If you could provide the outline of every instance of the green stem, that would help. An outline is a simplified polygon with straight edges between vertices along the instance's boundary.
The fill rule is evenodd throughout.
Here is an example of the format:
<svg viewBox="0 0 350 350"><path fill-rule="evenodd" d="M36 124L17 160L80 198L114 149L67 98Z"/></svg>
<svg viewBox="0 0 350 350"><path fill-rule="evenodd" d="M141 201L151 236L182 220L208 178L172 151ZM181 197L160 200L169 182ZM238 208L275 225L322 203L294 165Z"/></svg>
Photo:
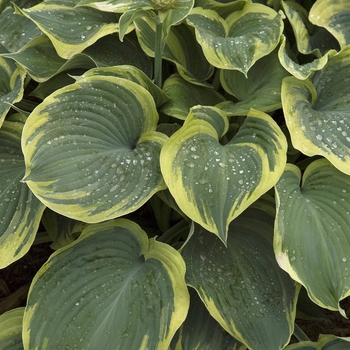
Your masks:
<svg viewBox="0 0 350 350"><path fill-rule="evenodd" d="M162 88L162 55L164 46L163 41L163 24L162 22L158 20L156 25L155 46L155 79L155 83L158 87Z"/></svg>
<svg viewBox="0 0 350 350"><path fill-rule="evenodd" d="M293 333L296 338L300 341L310 341L310 340L307 336L295 322L294 327L294 331Z"/></svg>

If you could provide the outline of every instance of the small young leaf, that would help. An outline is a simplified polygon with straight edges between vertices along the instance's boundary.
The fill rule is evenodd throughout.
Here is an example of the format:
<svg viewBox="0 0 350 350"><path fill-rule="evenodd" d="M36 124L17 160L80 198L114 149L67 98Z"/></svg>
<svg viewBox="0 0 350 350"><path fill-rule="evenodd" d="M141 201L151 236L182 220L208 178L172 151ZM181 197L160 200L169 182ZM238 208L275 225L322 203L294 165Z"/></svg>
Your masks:
<svg viewBox="0 0 350 350"><path fill-rule="evenodd" d="M272 9L266 6L259 4L246 4L242 10L234 12L224 20L216 11L194 8L186 18L187 23L196 28L196 37L203 50L204 54L209 62L214 66L220 68L238 70L245 75L257 60L272 52L279 42L283 29L283 15L277 13Z"/></svg>

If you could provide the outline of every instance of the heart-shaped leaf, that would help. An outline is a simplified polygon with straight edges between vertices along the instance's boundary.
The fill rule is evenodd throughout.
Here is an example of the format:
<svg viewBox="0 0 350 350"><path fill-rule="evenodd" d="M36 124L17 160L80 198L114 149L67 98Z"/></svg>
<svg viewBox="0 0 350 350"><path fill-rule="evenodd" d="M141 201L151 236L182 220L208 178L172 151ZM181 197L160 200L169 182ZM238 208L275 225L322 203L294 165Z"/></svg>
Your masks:
<svg viewBox="0 0 350 350"><path fill-rule="evenodd" d="M285 117L293 145L297 149L309 156L321 155L328 159L331 163L346 174L350 174L350 112L349 108L350 96L350 86L348 82L350 78L350 47L348 46L339 53L329 58L327 65L320 71L315 72L309 80L301 81L294 77L286 77L282 83L282 103Z"/></svg>
<svg viewBox="0 0 350 350"><path fill-rule="evenodd" d="M342 49L343 48L350 43L350 13L349 2L346 0L317 0L314 4L310 10L309 15L310 22L318 26L326 28L338 41Z"/></svg>
<svg viewBox="0 0 350 350"><path fill-rule="evenodd" d="M189 305L189 297L185 279L185 264L180 254L168 245L148 238L145 232L136 224L126 219L119 219L88 226L77 241L55 252L39 271L33 280L29 293L23 324L23 341L26 349L36 349L39 344L51 349L61 347L87 349L152 349L167 350L174 334L186 317Z"/></svg>
<svg viewBox="0 0 350 350"><path fill-rule="evenodd" d="M29 189L27 185L21 182L25 169L24 160L21 148L21 136L23 125L25 120L23 117L12 115L12 119L17 117L15 121L6 120L0 130L0 196L1 200L0 205L0 268L6 267L26 254L30 248L35 238L36 233L40 223L41 216L45 208Z"/></svg>
<svg viewBox="0 0 350 350"><path fill-rule="evenodd" d="M75 7L79 0L68 0L63 2L58 0L43 1L39 4L27 9L21 9L15 5L16 13L25 16L33 21L39 28L44 33L49 37L58 53L61 57L67 59L78 53L82 52L86 48L96 42L99 38L118 31L118 24L119 16L115 14L111 13L100 12L94 9L81 7Z"/></svg>
<svg viewBox="0 0 350 350"><path fill-rule="evenodd" d="M320 306L332 310L338 310L345 316L344 312L339 305L339 301L350 295L350 248L349 237L350 215L350 177L335 168L324 158L313 162L305 171L300 189L301 172L295 165L288 164L285 171L276 185L277 206L274 245L277 261L282 268L289 273L291 277L305 286L311 299ZM309 267L313 266L317 266L316 270Z"/></svg>
<svg viewBox="0 0 350 350"><path fill-rule="evenodd" d="M224 243L227 239L227 232L229 223L276 183L283 171L286 163L287 142L281 130L271 117L261 112L251 110L243 125L235 136L225 147L219 143L220 138L225 134L228 128L228 120L225 114L215 107L207 107L197 106L192 108L182 128L173 135L163 147L160 160L162 173L170 191L182 211L193 220L220 237Z"/></svg>
<svg viewBox="0 0 350 350"><path fill-rule="evenodd" d="M234 96L239 100L237 103L230 102L220 105L220 108L229 115L236 116L246 116L251 107L264 112L271 112L281 107L281 80L289 74L282 66L275 51L264 57L254 64L252 68L248 71L247 77L241 72L234 70L221 70L220 75L221 84L225 91Z"/></svg>
<svg viewBox="0 0 350 350"><path fill-rule="evenodd" d="M246 4L242 10L234 12L225 19L221 18L217 12L200 8L194 8L186 18L187 23L195 27L197 40L202 47L205 57L213 66L224 69L229 69L238 70L245 75L257 60L272 52L279 42L283 27L283 15L277 13L272 9L261 4Z"/></svg>
<svg viewBox="0 0 350 350"><path fill-rule="evenodd" d="M167 137L163 134L155 131L157 125L158 117L153 98L147 90L134 82L119 77L95 75L81 78L75 83L58 90L47 98L30 115L24 128L22 143L26 164L25 181L40 200L53 210L68 217L87 222L97 222L124 215L138 209L156 192L165 187L160 170L159 161L160 150Z"/></svg>
<svg viewBox="0 0 350 350"><path fill-rule="evenodd" d="M293 281L285 272L281 270L276 262L272 245L274 216L260 209L251 207L231 223L226 248L217 237L197 226L194 234L182 251L183 257L186 263L186 280L189 285L195 288L210 313L221 325L224 329L250 349L263 350L280 350L287 344L293 331L298 289Z"/></svg>

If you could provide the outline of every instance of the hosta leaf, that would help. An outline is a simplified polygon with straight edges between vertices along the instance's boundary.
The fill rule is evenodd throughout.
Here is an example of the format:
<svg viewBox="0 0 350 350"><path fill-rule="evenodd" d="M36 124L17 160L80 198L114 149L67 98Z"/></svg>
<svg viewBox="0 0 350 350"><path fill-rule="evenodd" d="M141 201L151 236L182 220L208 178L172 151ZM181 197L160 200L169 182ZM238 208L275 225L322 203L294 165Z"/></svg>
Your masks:
<svg viewBox="0 0 350 350"><path fill-rule="evenodd" d="M42 35L35 38L17 52L14 53L2 54L3 57L11 58L24 67L30 76L38 82L42 82L47 80L57 73L66 62L63 58L59 57L49 38L45 35ZM90 59L89 62L91 67L92 63ZM81 67L84 68L84 63Z"/></svg>
<svg viewBox="0 0 350 350"><path fill-rule="evenodd" d="M146 234L138 225L128 220L120 219L88 226L76 242L55 252L38 272L32 283L24 318L23 338L26 349L39 349L39 345L49 349L61 347L88 349L152 349L167 350L172 337L186 317L189 301L188 291L185 282L185 265L179 253L168 245L147 238Z"/></svg>
<svg viewBox="0 0 350 350"><path fill-rule="evenodd" d="M285 171L276 186L277 206L277 212L274 243L276 257L280 266L290 274L292 278L304 285L307 290L311 300L322 307L332 310L338 310L345 316L344 312L339 305L339 301L350 295L350 240L349 236L350 214L349 188L350 184L350 177L335 168L324 158L313 162L305 171L300 189L301 172L296 166L288 164ZM310 267L317 266L316 270Z"/></svg>
<svg viewBox="0 0 350 350"><path fill-rule="evenodd" d="M83 79L84 78L97 75L104 76L111 76L123 78L136 83L148 90L152 96L157 107L162 105L169 99L167 95L157 86L153 83L149 77L142 71L134 66L126 65L120 65L113 67L96 68L90 70L83 75Z"/></svg>
<svg viewBox="0 0 350 350"><path fill-rule="evenodd" d="M225 134L228 128L228 120L225 114L215 107L207 107L197 106L192 108L182 128L173 135L163 147L160 160L162 173L170 191L182 211L194 221L219 236L222 241L226 242L229 223L241 213L252 203L276 183L283 171L286 161L287 142L282 132L272 118L261 112L251 110L243 125L235 136L227 145L223 146L219 143L220 138Z"/></svg>
<svg viewBox="0 0 350 350"><path fill-rule="evenodd" d="M135 10L139 8L148 9L153 9L153 2L150 0L92 0L80 0L77 6L88 6L97 9L101 11L121 13L131 10Z"/></svg>
<svg viewBox="0 0 350 350"><path fill-rule="evenodd" d="M163 58L175 64L178 72L184 79L192 83L200 85L209 85L205 82L213 74L213 68L206 59L200 46L196 40L193 29L185 24L181 24L170 29L163 53ZM135 22L136 33L141 46L146 53L151 57L154 57L154 49L156 25L155 21L150 18L138 18Z"/></svg>
<svg viewBox="0 0 350 350"><path fill-rule="evenodd" d="M99 38L118 31L118 16L114 14L96 11L95 9L80 7L76 8L77 0L67 0L63 2L58 0L45 1L33 7L26 9L21 9L16 6L16 13L21 14L32 20L39 28L44 33L49 37L58 53L61 57L67 59L78 53L82 52L86 48L96 42Z"/></svg>
<svg viewBox="0 0 350 350"><path fill-rule="evenodd" d="M310 22L318 26L326 28L338 41L342 48L349 44L350 44L350 11L349 4L347 0L317 0L312 7L310 11L309 16Z"/></svg>
<svg viewBox="0 0 350 350"><path fill-rule="evenodd" d="M5 9L0 15L0 42L8 51L12 52L16 52L26 44L32 39L41 34L40 29L28 18L16 15L12 6Z"/></svg>
<svg viewBox="0 0 350 350"><path fill-rule="evenodd" d="M213 10L218 13L221 17L225 19L231 14L236 11L242 10L244 6L248 3L252 3L252 1L250 0L240 0L224 2L219 2L215 0L196 0L196 7L201 7L205 9L208 9Z"/></svg>
<svg viewBox="0 0 350 350"><path fill-rule="evenodd" d="M175 349L188 350L198 349L205 350L221 349L232 350L246 350L245 346L235 339L220 326L215 319L211 317L203 303L194 289L190 289L190 305L189 312L185 321L172 340L171 346L169 350L177 350Z"/></svg>
<svg viewBox="0 0 350 350"><path fill-rule="evenodd" d="M215 105L225 100L222 95L213 89L206 87L192 84L181 78L180 74L173 74L164 82L163 89L166 94L171 98L162 108L162 112L179 119L185 120L190 110L190 108L196 105Z"/></svg>
<svg viewBox="0 0 350 350"><path fill-rule="evenodd" d="M44 207L28 188L28 186L20 181L24 174L25 168L23 156L21 149L21 136L24 120L21 122L5 121L0 131L0 199L0 268L4 268L20 258L28 251L34 241Z"/></svg>
<svg viewBox="0 0 350 350"><path fill-rule="evenodd" d="M186 19L189 24L195 27L196 37L203 50L205 57L213 66L224 69L231 69L240 71L245 75L257 60L272 52L279 42L283 27L283 15L277 13L272 9L266 6L259 4L246 4L242 10L234 12L224 20L215 11L198 8L193 9Z"/></svg>
<svg viewBox="0 0 350 350"><path fill-rule="evenodd" d="M63 215L86 222L97 222L124 215L137 209L147 201L158 190L165 188L160 171L159 162L160 150L167 137L155 131L158 119L153 98L148 91L136 83L118 77L98 75L80 79L76 83L58 90L47 98L30 115L24 128L22 144L26 162L26 171L24 180L40 200L53 210Z"/></svg>
<svg viewBox="0 0 350 350"><path fill-rule="evenodd" d="M231 223L226 248L218 238L198 226L193 236L181 252L186 263L186 282L196 289L211 315L217 320L224 329L250 349L259 350L278 350L283 348L288 342L293 331L298 289L292 279L280 269L276 262L272 246L274 217L260 209L249 208Z"/></svg>
<svg viewBox="0 0 350 350"><path fill-rule="evenodd" d="M22 324L23 318L24 308L17 308L6 312L0 316L0 348L3 350L23 350L22 335Z"/></svg>
<svg viewBox="0 0 350 350"><path fill-rule="evenodd" d="M327 64L329 56L336 54L336 50L331 50L327 52L324 56L315 59L308 63L300 64L294 56L290 49L286 45L286 39L284 35L282 35L281 45L278 52L278 56L281 64L288 72L298 79L303 80L307 79L314 71L320 70Z"/></svg>
<svg viewBox="0 0 350 350"><path fill-rule="evenodd" d="M281 107L281 82L283 78L290 74L280 65L276 50L274 52L264 57L254 64L254 66L248 71L247 77L241 72L233 70L221 70L220 75L221 84L225 91L237 98L240 102L234 103L230 102L222 105L220 108L229 115L240 116L246 116L250 108L257 109L264 112L271 112Z"/></svg>
<svg viewBox="0 0 350 350"><path fill-rule="evenodd" d="M58 89L73 83L77 80L73 77L80 76L85 73L85 70L76 69L78 70L71 70L73 71L63 72L59 73L43 83L39 83L37 87L31 92L30 91L30 96L37 97L42 100Z"/></svg>
<svg viewBox="0 0 350 350"><path fill-rule="evenodd" d="M330 57L326 66L320 71L315 72L310 80L301 81L293 77L288 77L283 80L282 87L282 103L287 125L291 135L291 139L294 147L309 156L321 155L328 159L331 163L346 174L350 174L350 112L349 108L350 96L350 86L348 82L350 78L350 47L347 47L338 54Z"/></svg>
<svg viewBox="0 0 350 350"><path fill-rule="evenodd" d="M53 242L49 247L56 250L65 246L73 242L77 238L74 231L74 227L79 223L77 221L64 216L58 214L47 208L44 212L42 218L42 223Z"/></svg>
<svg viewBox="0 0 350 350"><path fill-rule="evenodd" d="M320 57L331 49L338 49L339 47L337 42L333 36L324 28L312 25L308 19L308 12L303 6L293 1L282 1L282 5L285 13L292 27L295 36L298 49L302 54L308 54L314 52L317 57Z"/></svg>
<svg viewBox="0 0 350 350"><path fill-rule="evenodd" d="M344 350L349 348L350 346L349 342L350 340L349 338L343 338L337 337L333 335L325 335L321 334L317 342L307 341L303 341L296 344L293 344L286 347L285 350Z"/></svg>
<svg viewBox="0 0 350 350"><path fill-rule="evenodd" d="M123 43L119 40L117 35L109 35L100 39L94 44L85 49L83 53L89 56L95 63L97 67L123 65L132 65L144 72L148 77L152 77L152 63L149 57L142 50L136 40L134 40L128 37L124 37Z"/></svg>
<svg viewBox="0 0 350 350"><path fill-rule="evenodd" d="M19 66L11 60L4 58L0 56L0 128L7 113L10 109L12 104L21 100L23 96L23 85L25 77L25 71Z"/></svg>

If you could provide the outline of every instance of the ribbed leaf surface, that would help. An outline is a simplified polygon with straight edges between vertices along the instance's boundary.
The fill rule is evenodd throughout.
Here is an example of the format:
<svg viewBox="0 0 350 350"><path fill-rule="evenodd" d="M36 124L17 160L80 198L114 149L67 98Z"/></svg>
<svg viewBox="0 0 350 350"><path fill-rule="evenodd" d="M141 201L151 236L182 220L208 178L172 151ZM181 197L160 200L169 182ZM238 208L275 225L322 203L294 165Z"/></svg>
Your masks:
<svg viewBox="0 0 350 350"><path fill-rule="evenodd" d="M23 332L24 346L26 350L63 348L94 349L122 349L139 350L144 349L167 350L173 335L185 319L189 305L188 291L185 282L185 265L179 253L168 245L147 238L146 234L136 223L123 219L88 226L77 241L53 254L36 275L32 283L24 318Z"/></svg>
<svg viewBox="0 0 350 350"><path fill-rule="evenodd" d="M164 146L161 153L161 169L166 183L181 210L193 220L220 237L224 243L227 239L228 224L241 213L252 203L275 184L282 173L285 166L287 145L285 137L275 122L267 115L261 112L251 110L242 127L228 145L222 146L219 142L220 138L227 132L229 122L225 114L215 107L207 107L197 106L192 108L182 128L174 134Z"/></svg>
<svg viewBox="0 0 350 350"><path fill-rule="evenodd" d="M274 217L263 210L249 207L243 214L231 223L226 248L217 237L198 227L190 240L183 249L182 253L187 266L186 279L187 283L196 289L210 313L221 325L224 329L250 349L259 350L280 350L288 343L294 327L294 320L298 289L286 273L280 269L276 262L272 246Z"/></svg>
<svg viewBox="0 0 350 350"><path fill-rule="evenodd" d="M26 165L25 181L40 200L53 210L68 217L87 222L97 222L124 215L135 210L145 203L155 192L165 188L160 170L159 161L160 150L167 137L163 134L155 132L158 117L153 98L147 90L134 82L119 77L95 75L81 78L75 83L56 91L51 95L32 112L24 128L22 144Z"/></svg>
<svg viewBox="0 0 350 350"><path fill-rule="evenodd" d="M350 177L335 168L326 159L321 159L314 162L305 170L300 188L301 173L295 165L288 164L285 171L276 186L277 206L277 214L275 226L274 248L279 265L289 273L291 277L305 286L311 299L320 306L332 310L338 310L345 316L344 312L339 305L339 301L350 295L350 236L349 232L350 220Z"/></svg>
<svg viewBox="0 0 350 350"><path fill-rule="evenodd" d="M350 78L350 47L347 47L339 53L329 58L327 65L320 71L315 72L310 80L301 81L293 77L288 77L283 80L282 87L282 103L286 121L290 133L293 146L308 156L321 155L328 159L331 163L346 174L350 174L350 112L349 108L350 98L350 86L348 82Z"/></svg>

